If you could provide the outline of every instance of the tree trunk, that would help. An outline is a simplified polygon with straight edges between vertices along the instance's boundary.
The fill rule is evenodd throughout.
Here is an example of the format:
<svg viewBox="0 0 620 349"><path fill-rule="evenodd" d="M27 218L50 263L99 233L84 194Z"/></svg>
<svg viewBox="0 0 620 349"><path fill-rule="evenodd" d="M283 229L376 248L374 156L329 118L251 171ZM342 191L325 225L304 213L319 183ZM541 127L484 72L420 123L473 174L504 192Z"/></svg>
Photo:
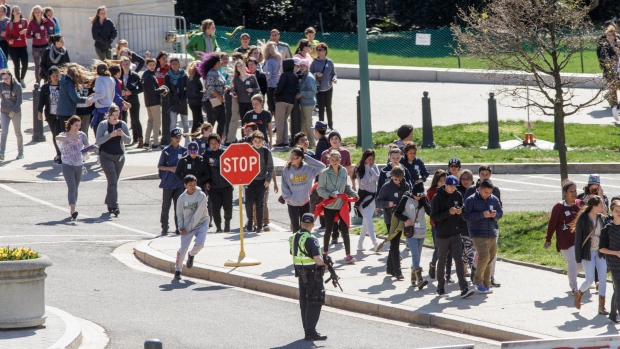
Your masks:
<svg viewBox="0 0 620 349"><path fill-rule="evenodd" d="M556 102L555 105L554 116L556 128L556 135L557 137L556 142L558 153L559 153L560 167L561 182L569 178L568 177L567 159L566 155L567 151L565 135L563 103L561 102Z"/></svg>

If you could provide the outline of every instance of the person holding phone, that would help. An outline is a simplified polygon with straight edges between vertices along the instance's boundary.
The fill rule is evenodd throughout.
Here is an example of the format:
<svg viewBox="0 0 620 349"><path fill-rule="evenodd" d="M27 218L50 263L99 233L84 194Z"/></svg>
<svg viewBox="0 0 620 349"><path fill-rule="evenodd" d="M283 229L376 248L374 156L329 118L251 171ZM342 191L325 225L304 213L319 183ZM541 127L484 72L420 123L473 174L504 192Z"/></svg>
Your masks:
<svg viewBox="0 0 620 349"><path fill-rule="evenodd" d="M109 107L108 119L101 122L97 128L97 143L100 147L99 156L100 163L107 180L107 192L105 200L109 213L113 213L117 217L120 212L118 204L118 183L123 166L125 162L125 145L128 145L131 141L128 128L126 123L120 119L120 109L115 104Z"/></svg>
<svg viewBox="0 0 620 349"><path fill-rule="evenodd" d="M491 274L493 261L497 253L498 221L502 218L503 214L502 207L498 198L492 194L494 186L490 179L486 179L479 183L478 188L474 195L465 198L463 217L468 223L469 234L473 241L476 250L478 254L478 260L474 278L477 292L484 294L494 292L491 288ZM456 263L457 266L462 265L461 263Z"/></svg>
<svg viewBox="0 0 620 349"><path fill-rule="evenodd" d="M79 116L72 116L65 124L65 131L58 134L55 138L55 140L61 152L63 161L62 166L62 171L68 190L68 201L72 220L76 220L78 215L76 208L78 193L78 189L83 172L83 154L95 151L96 146L89 144L87 135L81 131L81 126L82 122Z"/></svg>
<svg viewBox="0 0 620 349"><path fill-rule="evenodd" d="M588 180L587 185L583 187L583 192L577 195L577 200L578 199L585 203L590 196L594 196L598 195L603 199L604 211L603 213L606 214L608 213L609 204L609 200L602 187L600 181L600 176L597 174L590 174Z"/></svg>

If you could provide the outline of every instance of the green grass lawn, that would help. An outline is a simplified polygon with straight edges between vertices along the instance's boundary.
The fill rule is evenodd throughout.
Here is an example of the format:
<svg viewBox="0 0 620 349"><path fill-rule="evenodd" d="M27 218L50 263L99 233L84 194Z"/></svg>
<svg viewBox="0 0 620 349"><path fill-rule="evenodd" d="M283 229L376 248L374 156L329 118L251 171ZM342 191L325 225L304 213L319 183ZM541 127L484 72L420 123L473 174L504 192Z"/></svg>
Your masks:
<svg viewBox="0 0 620 349"><path fill-rule="evenodd" d="M492 163L555 162L559 161L557 151L545 151L537 149L519 149L507 150L495 149L489 150L479 148L488 144L488 123L476 123L434 127L434 139L437 147L433 149L418 149L418 156L427 163L446 163L451 157L459 157L463 163L479 162ZM620 128L612 125L600 125L574 124L565 124L567 144L572 150L567 153L568 162L615 162L620 161L620 152L617 151L620 140ZM499 125L500 141L514 140L518 137L522 139L526 129L525 123L521 121L501 121ZM397 138L396 132L388 132L380 131L373 134L374 147L378 159L387 159L387 145ZM531 128L537 138L553 141L553 122L535 122ZM351 151L353 163L360 159L363 150L355 147L356 137L348 137L343 140L343 145ZM422 138L422 131L419 127L414 132L414 142L420 145ZM288 159L288 153L284 152L273 153L284 159Z"/></svg>
<svg viewBox="0 0 620 349"><path fill-rule="evenodd" d="M560 253L555 249L554 245L548 249L544 249L545 236L550 213L542 212L510 212L504 214L503 218L499 221L500 235L498 246L498 256L510 259L558 268L565 269L565 262ZM383 236L387 235L384 222L382 218L375 218L374 221L376 235ZM424 242L429 245L433 245L430 225L427 218L427 234ZM350 233L359 234L361 228L352 228ZM383 250L387 250L386 246Z"/></svg>
<svg viewBox="0 0 620 349"><path fill-rule="evenodd" d="M458 58L455 56L433 57L406 57L400 56L369 53L369 65L405 66L410 67L452 68L458 68ZM357 50L350 50L329 48L329 56L335 63L350 64L359 64L359 54ZM583 61L584 73L599 73L601 72L595 50L588 50L583 53ZM564 71L572 73L582 73L581 63L581 59L580 55L574 55ZM479 60L466 58L461 58L461 68L466 69L486 69Z"/></svg>

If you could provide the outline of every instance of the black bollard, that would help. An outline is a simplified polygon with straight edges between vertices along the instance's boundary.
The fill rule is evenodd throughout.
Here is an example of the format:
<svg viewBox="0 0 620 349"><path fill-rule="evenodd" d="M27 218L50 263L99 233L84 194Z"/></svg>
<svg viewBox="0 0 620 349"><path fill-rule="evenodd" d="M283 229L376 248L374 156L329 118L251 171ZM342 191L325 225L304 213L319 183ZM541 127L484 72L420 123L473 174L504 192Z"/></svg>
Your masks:
<svg viewBox="0 0 620 349"><path fill-rule="evenodd" d="M144 342L144 349L163 349L163 344L161 340L157 339L149 339Z"/></svg>
<svg viewBox="0 0 620 349"><path fill-rule="evenodd" d="M289 142L290 147L295 147L294 140L294 135L301 132L301 111L300 100L296 98L290 117L291 121L290 125L290 129Z"/></svg>
<svg viewBox="0 0 620 349"><path fill-rule="evenodd" d="M40 88L39 84L34 83L33 96L33 131L32 142L45 142L46 138L44 134L44 129L43 120L38 120L38 111L36 106L38 106L40 98Z"/></svg>
<svg viewBox="0 0 620 349"><path fill-rule="evenodd" d="M164 146L170 144L170 125L169 102L169 93L166 97L161 97L162 104L161 102L162 116L162 123L161 132L162 132L160 144Z"/></svg>
<svg viewBox="0 0 620 349"><path fill-rule="evenodd" d="M422 115L423 137L422 148L435 148L432 123L431 108L430 98L428 96L428 91L423 92L422 105Z"/></svg>
<svg viewBox="0 0 620 349"><path fill-rule="evenodd" d="M490 97L488 101L488 149L499 149L501 148L499 140L499 130L497 110L497 102L494 98L494 92L489 94Z"/></svg>
<svg viewBox="0 0 620 349"><path fill-rule="evenodd" d="M362 143L362 127L360 103L360 90L358 90L358 94L356 98L357 114L357 134L356 147L361 147Z"/></svg>

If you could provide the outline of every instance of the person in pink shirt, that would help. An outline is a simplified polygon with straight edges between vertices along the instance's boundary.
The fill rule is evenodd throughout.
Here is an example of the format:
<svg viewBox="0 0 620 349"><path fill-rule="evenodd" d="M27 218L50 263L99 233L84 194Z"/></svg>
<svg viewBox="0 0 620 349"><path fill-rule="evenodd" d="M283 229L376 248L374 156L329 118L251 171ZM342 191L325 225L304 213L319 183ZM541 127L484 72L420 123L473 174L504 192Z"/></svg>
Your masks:
<svg viewBox="0 0 620 349"><path fill-rule="evenodd" d="M41 79L40 74L40 64L41 58L46 49L49 45L48 40L48 31L54 32L53 31L55 25L53 21L45 17L41 6L37 5L32 8L30 15L30 22L27 28L26 36L28 39L32 39L32 54L35 67L35 79L36 83L39 83Z"/></svg>

